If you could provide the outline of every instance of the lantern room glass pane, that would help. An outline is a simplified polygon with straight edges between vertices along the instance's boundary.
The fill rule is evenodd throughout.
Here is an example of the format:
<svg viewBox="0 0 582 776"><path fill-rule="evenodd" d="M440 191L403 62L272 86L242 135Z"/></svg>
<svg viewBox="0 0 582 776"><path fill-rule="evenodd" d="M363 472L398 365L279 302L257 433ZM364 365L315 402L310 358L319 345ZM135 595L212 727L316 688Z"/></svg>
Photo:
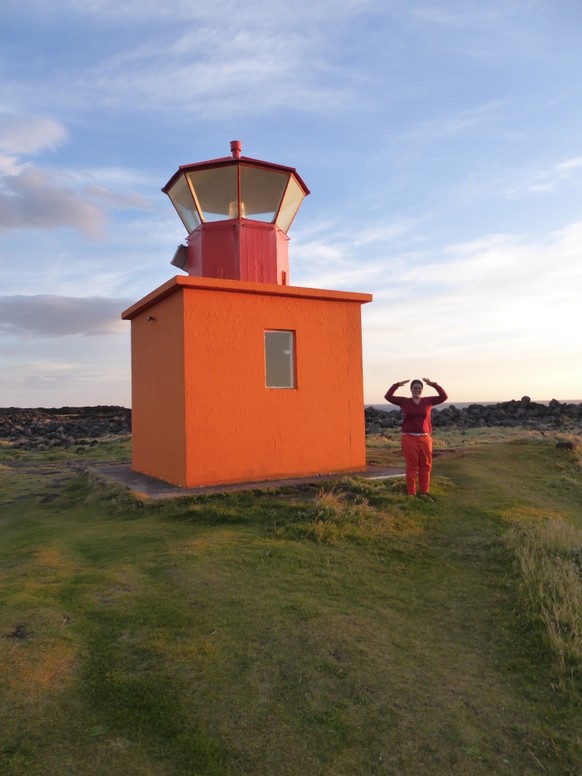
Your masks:
<svg viewBox="0 0 582 776"><path fill-rule="evenodd" d="M201 222L196 209L194 201L187 183L184 177L180 177L168 192L170 198L188 233L191 233Z"/></svg>
<svg viewBox="0 0 582 776"><path fill-rule="evenodd" d="M197 198L203 221L209 222L222 220L238 216L233 215L233 204L236 210L237 194L237 173L236 166L232 166L195 171L188 173L188 178Z"/></svg>
<svg viewBox="0 0 582 776"><path fill-rule="evenodd" d="M265 332L265 354L266 376L266 386L270 388L295 388L295 359L294 355L295 347L295 332L291 331L272 330Z"/></svg>
<svg viewBox="0 0 582 776"><path fill-rule="evenodd" d="M290 177L286 192L276 221L277 226L285 233L288 231L305 195L304 191L294 177Z"/></svg>
<svg viewBox="0 0 582 776"><path fill-rule="evenodd" d="M241 165L241 201L244 206L244 217L255 220L273 223L287 185L289 174L280 172Z"/></svg>

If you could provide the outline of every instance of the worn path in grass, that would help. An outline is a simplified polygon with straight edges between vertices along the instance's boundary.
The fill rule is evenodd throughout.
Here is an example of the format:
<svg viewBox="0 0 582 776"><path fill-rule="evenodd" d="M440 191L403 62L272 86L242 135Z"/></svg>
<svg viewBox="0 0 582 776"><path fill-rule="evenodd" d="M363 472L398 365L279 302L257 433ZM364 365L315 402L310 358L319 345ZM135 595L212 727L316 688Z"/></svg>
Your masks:
<svg viewBox="0 0 582 776"><path fill-rule="evenodd" d="M539 635L524 623L510 556L502 540L506 510L554 510L575 520L580 502L580 475L573 462L546 445L528 442L476 448L437 460L434 503L405 499L396 483L345 482L328 503L309 488L217 496L138 506L122 492L88 477L56 468L0 471L0 706L0 773L225 776L232 774L288 776L322 775L451 776L532 775L581 776L580 709L553 688L551 662Z"/></svg>

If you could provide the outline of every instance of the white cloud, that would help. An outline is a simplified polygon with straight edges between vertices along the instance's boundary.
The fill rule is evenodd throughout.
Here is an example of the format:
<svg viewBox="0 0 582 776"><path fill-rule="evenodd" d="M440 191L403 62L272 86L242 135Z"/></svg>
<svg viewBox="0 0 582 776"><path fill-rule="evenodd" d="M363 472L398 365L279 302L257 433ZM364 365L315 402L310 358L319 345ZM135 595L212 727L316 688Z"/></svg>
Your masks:
<svg viewBox="0 0 582 776"><path fill-rule="evenodd" d="M129 346L126 338L120 337L108 339L106 351L95 348L87 351L86 343L79 342L84 338L67 338L59 348L57 341L50 349L30 348L18 358L3 359L0 353L0 394L3 406L80 406L106 404L130 406L129 355Z"/></svg>
<svg viewBox="0 0 582 776"><path fill-rule="evenodd" d="M509 186L505 189L505 196L510 199L515 199L528 194L536 194L553 192L560 186L582 178L582 156L576 156L557 163L548 168L531 173L517 183Z"/></svg>
<svg viewBox="0 0 582 776"><path fill-rule="evenodd" d="M87 197L66 184L59 176L52 175L32 165L25 165L16 175L7 175L0 179L0 229L49 229L61 227L77 228L90 238L95 239L103 235L106 219L105 211Z"/></svg>
<svg viewBox="0 0 582 776"><path fill-rule="evenodd" d="M55 148L68 137L68 132L62 124L45 117L26 118L5 113L0 115L0 231L12 230L71 228L77 229L90 239L96 239L103 236L108 212L112 210L145 209L149 207L143 197L131 190L129 186L149 183L149 179L142 174L114 167L89 170L67 170L42 167L22 159L26 156Z"/></svg>
<svg viewBox="0 0 582 776"><path fill-rule="evenodd" d="M325 45L316 27L301 31L271 27L264 19L254 16L251 21L243 18L233 29L221 23L182 32L177 36L173 29L161 34L155 43L146 43L103 60L80 76L79 83L91 84L90 94L109 108L137 106L142 110L159 110L162 106L165 114L179 112L199 117L220 114L224 116L241 116L282 106L322 113L345 101L350 93L347 81L328 83L321 78ZM83 95L76 93L74 99L83 99Z"/></svg>
<svg viewBox="0 0 582 776"><path fill-rule="evenodd" d="M363 69L342 66L334 46L334 33L371 8L385 13L385 8L375 0L323 0L317 3L298 0L291 13L284 0L254 0L243 9L233 0L195 3L185 2L169 5L158 2L83 2L61 3L70 7L80 35L86 25L90 43L86 55L78 63L74 79L66 69L48 67L42 75L44 87L40 92L24 82L20 90L14 83L13 100L43 105L45 110L89 111L94 122L96 104L102 112L137 110L144 113L201 118L254 116L277 107L321 114L345 107L346 100L358 97L351 85L355 77L370 77ZM58 14L58 3L49 3L37 13L51 17ZM102 36L104 43L99 49L94 43ZM133 31L141 29L147 32L142 37ZM123 33L120 23L131 26ZM111 46L112 35L118 44Z"/></svg>
<svg viewBox="0 0 582 776"><path fill-rule="evenodd" d="M8 335L28 338L32 337L45 339L73 335L91 336L117 334L125 327L120 318L121 312L129 306L130 299L92 298L80 298L50 295L22 296L0 296L0 331Z"/></svg>
<svg viewBox="0 0 582 776"><path fill-rule="evenodd" d="M438 139L453 137L471 130L484 130L498 134L500 130L496 122L501 109L507 105L507 100L494 100L477 106L450 113L439 118L424 122L413 128L402 135L401 139L416 142L426 142Z"/></svg>
<svg viewBox="0 0 582 776"><path fill-rule="evenodd" d="M414 3L411 9L411 14L418 19L431 24L436 24L454 29L486 25L510 14L513 9L513 3L508 0L502 0L502 2L489 2L485 5L479 2L469 2L469 0L459 0L445 4L441 2L431 3L426 0L424 2Z"/></svg>
<svg viewBox="0 0 582 776"><path fill-rule="evenodd" d="M22 166L19 162L17 156L0 155L0 176L8 175L13 176L17 175L21 172Z"/></svg>
<svg viewBox="0 0 582 776"><path fill-rule="evenodd" d="M194 3L189 0L177 0L171 5L155 0L124 0L123 4L114 0L53 0L48 4L43 0L20 0L18 10L48 17L69 11L101 24L116 24L122 19L132 19L136 24L200 22L213 22L227 27L229 23L242 25L250 14L263 21L280 26L282 18L291 25L296 17L308 15L312 19L333 19L334 15L354 14L373 8L381 9L394 3L387 0L319 0L318 4L305 0L296 0L291 14L286 0L250 0L248 8L242 8L237 0L217 0Z"/></svg>
<svg viewBox="0 0 582 776"><path fill-rule="evenodd" d="M349 237L339 240L323 235L322 239L300 242L293 248L291 272L291 282L296 285L318 288L357 289L363 292L365 283L371 283L382 271L382 266L374 257L358 261L353 242L357 244L358 236Z"/></svg>
<svg viewBox="0 0 582 776"><path fill-rule="evenodd" d="M582 285L582 222L555 233L548 240L538 243L512 235L496 235L469 243L452 245L440 252L430 261L421 265L412 260L408 267L401 265L395 276L388 275L383 289L375 293L375 302L366 311L368 347L377 354L375 358L386 358L387 348L381 343L398 331L397 339L389 349L393 354L410 352L419 357L427 354L458 370L463 360L476 352L495 369L506 359L530 360L543 351L579 359L581 347L579 332L579 298ZM394 279L397 292L390 286Z"/></svg>
<svg viewBox="0 0 582 776"><path fill-rule="evenodd" d="M50 118L42 116L19 116L0 112L0 153L19 155L24 154L34 154L46 150L53 150L64 143L68 138L68 132L64 125Z"/></svg>
<svg viewBox="0 0 582 776"><path fill-rule="evenodd" d="M403 220L385 224L373 224L359 231L354 240L354 246L361 246L374 243L385 243L411 231L418 222L412 219L401 219Z"/></svg>

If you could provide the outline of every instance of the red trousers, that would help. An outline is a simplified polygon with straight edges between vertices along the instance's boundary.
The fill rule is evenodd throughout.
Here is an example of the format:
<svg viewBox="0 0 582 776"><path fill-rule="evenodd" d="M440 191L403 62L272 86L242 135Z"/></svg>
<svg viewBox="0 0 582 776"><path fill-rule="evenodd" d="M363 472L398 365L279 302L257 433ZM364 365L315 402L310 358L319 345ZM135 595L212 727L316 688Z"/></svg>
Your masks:
<svg viewBox="0 0 582 776"><path fill-rule="evenodd" d="M416 482L418 476L418 485L420 493L428 493L430 484L430 474L432 466L432 438L430 435L420 436L413 436L409 434L402 434L401 448L405 459L406 467L406 484L408 495L415 495L417 486Z"/></svg>

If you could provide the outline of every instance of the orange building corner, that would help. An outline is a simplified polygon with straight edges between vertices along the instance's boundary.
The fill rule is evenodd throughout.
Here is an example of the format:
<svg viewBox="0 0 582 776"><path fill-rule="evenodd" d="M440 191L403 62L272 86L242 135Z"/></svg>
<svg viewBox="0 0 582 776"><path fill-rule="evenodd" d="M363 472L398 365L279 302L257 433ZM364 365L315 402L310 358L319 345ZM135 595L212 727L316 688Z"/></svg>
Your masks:
<svg viewBox="0 0 582 776"><path fill-rule="evenodd" d="M177 276L124 312L122 317L132 322L132 389L133 469L184 487L232 483L364 470L366 465L361 340L361 305L371 301L372 295L230 280Z"/></svg>

